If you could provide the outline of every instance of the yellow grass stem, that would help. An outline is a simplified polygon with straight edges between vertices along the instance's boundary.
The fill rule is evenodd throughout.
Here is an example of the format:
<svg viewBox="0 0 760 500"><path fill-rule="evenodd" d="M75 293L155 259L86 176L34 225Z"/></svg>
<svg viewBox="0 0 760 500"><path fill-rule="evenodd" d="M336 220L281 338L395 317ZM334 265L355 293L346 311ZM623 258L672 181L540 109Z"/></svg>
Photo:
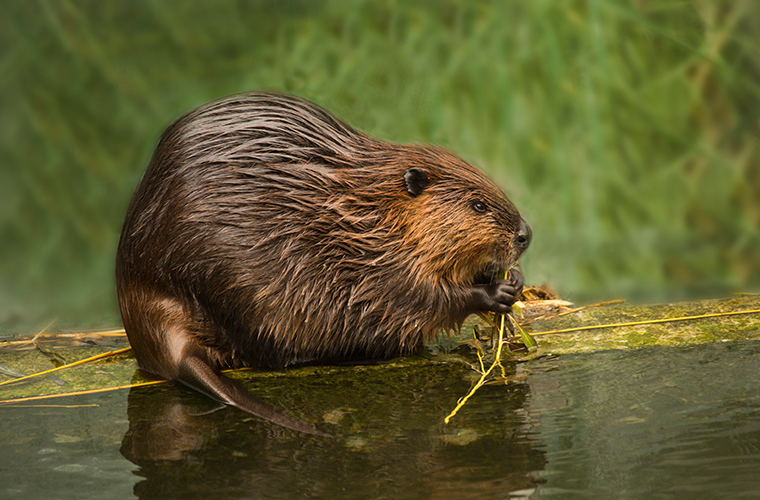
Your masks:
<svg viewBox="0 0 760 500"><path fill-rule="evenodd" d="M1 405L5 407L22 408L58 408L75 409L87 407L98 407L101 405L95 404L71 405L61 405L47 404L25 405L15 405L10 404L6 405Z"/></svg>
<svg viewBox="0 0 760 500"><path fill-rule="evenodd" d="M44 371L18 378L8 380L0 383L0 386L13 383L40 376L49 374L57 371L76 366L104 358L131 351L131 347L121 349L90 357L82 360L64 365Z"/></svg>
<svg viewBox="0 0 760 500"><path fill-rule="evenodd" d="M126 332L124 328L117 328L119 329L97 330L84 332L72 331L66 331L60 332L61 334L74 335L126 335Z"/></svg>
<svg viewBox="0 0 760 500"><path fill-rule="evenodd" d="M87 395L132 388L153 385L167 382L167 380L159 380L155 381L151 381L134 384L84 391L67 393L44 395L13 399L5 400L0 401L0 407L8 406L12 403L20 403L30 401L34 401L50 399L62 397ZM25 406L27 405L19 405L16 407Z"/></svg>
<svg viewBox="0 0 760 500"><path fill-rule="evenodd" d="M496 365L501 366L500 361L501 352L503 343L505 323L505 315L502 315L499 330L499 336L498 340L497 351L493 362L487 371L482 371L484 367L481 356L478 350L478 357L480 361L481 370L481 377L464 397L460 398L454 410L444 419L444 423L448 424L451 418L455 416L458 411L464 406L469 398L485 383L486 379Z"/></svg>
<svg viewBox="0 0 760 500"><path fill-rule="evenodd" d="M609 328L634 326L692 320L719 317L760 313L760 308L753 310L749 310L706 314L693 316L689 316L651 320L598 325L585 326L531 333L533 336L542 335L574 332L579 331Z"/></svg>

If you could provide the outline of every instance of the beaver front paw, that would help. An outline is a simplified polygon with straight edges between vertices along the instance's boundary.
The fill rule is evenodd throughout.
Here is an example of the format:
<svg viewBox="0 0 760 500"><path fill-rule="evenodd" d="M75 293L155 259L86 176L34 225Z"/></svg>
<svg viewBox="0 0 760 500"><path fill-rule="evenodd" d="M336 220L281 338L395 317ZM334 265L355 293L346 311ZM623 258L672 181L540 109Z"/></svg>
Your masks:
<svg viewBox="0 0 760 500"><path fill-rule="evenodd" d="M497 279L490 283L474 285L471 290L469 305L473 312L495 312L501 314L506 314L511 311L511 307L515 302L517 297L522 291L524 283L524 278L521 272L517 268L513 268L508 271L507 279Z"/></svg>

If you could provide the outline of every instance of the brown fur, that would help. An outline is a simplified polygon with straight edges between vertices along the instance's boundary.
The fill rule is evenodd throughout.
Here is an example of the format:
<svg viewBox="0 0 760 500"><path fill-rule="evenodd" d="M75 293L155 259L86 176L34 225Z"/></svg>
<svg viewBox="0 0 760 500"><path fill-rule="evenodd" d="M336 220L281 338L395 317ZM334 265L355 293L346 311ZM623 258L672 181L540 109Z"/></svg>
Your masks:
<svg viewBox="0 0 760 500"><path fill-rule="evenodd" d="M450 152L438 147L389 143L365 135L307 101L279 94L255 93L228 97L194 110L175 122L164 134L131 203L121 237L117 259L117 286L124 325L142 369L167 377L182 380L226 402L237 404L198 382L197 375L183 375L190 358L216 372L221 366L279 368L297 363L381 359L409 354L438 332L455 327L473 312L507 311L522 284L519 274L511 280L495 280L496 273L514 264L530 241L530 230L503 192L477 169Z"/></svg>

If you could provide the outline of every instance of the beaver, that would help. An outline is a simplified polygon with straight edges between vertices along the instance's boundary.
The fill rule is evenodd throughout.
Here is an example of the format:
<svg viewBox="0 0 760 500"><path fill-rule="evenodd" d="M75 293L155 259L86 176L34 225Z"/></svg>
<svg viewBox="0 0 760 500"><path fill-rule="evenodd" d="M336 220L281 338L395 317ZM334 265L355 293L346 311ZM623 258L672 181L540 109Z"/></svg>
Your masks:
<svg viewBox="0 0 760 500"><path fill-rule="evenodd" d="M181 382L224 403L288 427L308 432L315 429L279 413L254 398L241 385L219 373L225 366L281 369L296 365L382 360L412 354L438 332L458 327L472 313L508 313L523 285L522 273L513 268L505 280L497 276L515 264L531 240L532 231L503 192L479 170L450 151L435 146L398 144L374 138L356 129L316 105L298 97L266 92L235 95L204 105L179 118L163 134L129 206L118 246L116 268L118 302L126 332L141 370Z"/></svg>

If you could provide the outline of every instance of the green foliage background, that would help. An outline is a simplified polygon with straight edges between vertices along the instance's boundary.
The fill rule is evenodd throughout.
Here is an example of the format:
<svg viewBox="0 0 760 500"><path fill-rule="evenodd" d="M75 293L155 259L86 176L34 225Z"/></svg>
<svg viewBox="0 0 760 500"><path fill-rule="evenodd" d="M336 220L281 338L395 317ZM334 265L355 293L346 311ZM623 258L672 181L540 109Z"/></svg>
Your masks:
<svg viewBox="0 0 760 500"><path fill-rule="evenodd" d="M118 322L112 269L116 244L127 203L162 130L182 113L208 100L245 90L270 89L296 93L321 104L367 132L393 141L438 143L481 167L502 186L534 227L534 243L522 262L528 282L547 282L571 300L622 297L651 301L758 288L760 275L760 2L735 0L327 1L55 1L3 0L0 9L0 325L60 316L88 325Z"/></svg>

